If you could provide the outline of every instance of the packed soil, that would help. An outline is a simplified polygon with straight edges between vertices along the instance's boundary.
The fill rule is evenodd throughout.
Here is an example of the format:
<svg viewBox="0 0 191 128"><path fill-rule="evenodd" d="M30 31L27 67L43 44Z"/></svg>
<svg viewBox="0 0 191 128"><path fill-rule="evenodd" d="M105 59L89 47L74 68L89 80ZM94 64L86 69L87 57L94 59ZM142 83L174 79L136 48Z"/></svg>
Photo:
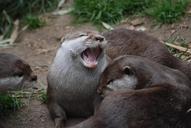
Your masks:
<svg viewBox="0 0 191 128"><path fill-rule="evenodd" d="M15 45L8 48L0 48L0 52L12 53L22 58L30 64L35 72L38 76L38 80L37 85L39 89L46 89L47 86L46 79L48 68L52 61L60 44L60 39L68 33L72 33L76 31L93 30L98 30L96 27L90 24L83 24L77 25L72 23L73 19L70 15L54 16L50 14L47 14L42 17L46 20L46 24L44 27L34 30L26 30L21 32L17 40L14 44ZM181 37L187 43L191 43L191 17L186 15L180 22L169 25L161 25L157 24L148 18L137 17L131 18L118 25L114 26L117 28L119 27L135 29L143 26L146 28L145 32L161 40L168 40L177 37ZM54 125L51 119L50 119L46 104L44 104L37 98L33 97L29 104L27 104L16 112L12 113L8 116L3 118L3 124L5 128L53 128ZM135 19L141 20L141 24L133 26L131 22Z"/></svg>

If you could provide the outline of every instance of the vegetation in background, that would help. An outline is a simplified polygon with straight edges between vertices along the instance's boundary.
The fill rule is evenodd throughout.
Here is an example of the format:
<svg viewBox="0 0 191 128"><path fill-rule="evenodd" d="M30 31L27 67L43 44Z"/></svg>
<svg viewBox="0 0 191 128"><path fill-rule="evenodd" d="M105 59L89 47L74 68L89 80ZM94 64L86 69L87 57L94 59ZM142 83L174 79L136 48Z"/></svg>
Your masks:
<svg viewBox="0 0 191 128"><path fill-rule="evenodd" d="M45 89L41 89L40 91L39 89L38 95L38 99L43 103L47 103L47 94Z"/></svg>
<svg viewBox="0 0 191 128"><path fill-rule="evenodd" d="M124 6L124 15L132 15L138 13L143 13L144 11L145 10L152 6L153 6L153 4L158 0L125 0L127 1L123 0L121 1L125 1Z"/></svg>
<svg viewBox="0 0 191 128"><path fill-rule="evenodd" d="M112 23L116 23L120 21L124 16L138 14L136 13L141 13L144 15L150 16L154 18L156 20L163 23L172 23L178 20L185 12L188 5L188 0L75 0L73 5L74 9L72 13L77 19L79 21L90 21L96 24L100 24L101 22Z"/></svg>
<svg viewBox="0 0 191 128"><path fill-rule="evenodd" d="M188 0L158 0L160 1L156 1L155 6L151 7L149 11L148 10L148 15L152 16L155 19L160 22L165 23L172 23L178 20L181 16L185 14L186 9L188 5Z"/></svg>
<svg viewBox="0 0 191 128"><path fill-rule="evenodd" d="M10 112L15 111L22 107L23 105L23 104L20 99L15 96L10 94L6 94L2 93L1 95L0 93L0 116L4 115Z"/></svg>
<svg viewBox="0 0 191 128"><path fill-rule="evenodd" d="M33 14L38 15L36 14L43 13L49 11L50 11L55 8L59 0L5 0L1 0L0 3L0 35L3 34L4 34L4 38L9 37L11 33L13 26L13 22L16 18L20 18L20 19L24 17L29 14Z"/></svg>
<svg viewBox="0 0 191 128"><path fill-rule="evenodd" d="M126 2L119 0L120 1L116 0L75 0L74 3L74 11L71 13L76 16L78 21L83 22L90 21L97 24L103 21L104 22L115 23L119 21L120 21L123 16L123 9L124 11L123 4Z"/></svg>
<svg viewBox="0 0 191 128"><path fill-rule="evenodd" d="M34 29L39 28L45 25L46 24L45 21L37 16L33 15L27 15L24 19L24 23L28 25L29 29Z"/></svg>
<svg viewBox="0 0 191 128"><path fill-rule="evenodd" d="M175 37L171 37L167 40L164 42L172 44L176 46L180 46L184 48L187 48L188 50L189 45L188 47L188 43L186 43L186 41L184 37L180 36L173 36ZM166 46L168 48L169 52L170 52L175 56L178 58L183 59L181 60L186 60L190 58L189 54L185 51L180 52L180 51L172 47Z"/></svg>

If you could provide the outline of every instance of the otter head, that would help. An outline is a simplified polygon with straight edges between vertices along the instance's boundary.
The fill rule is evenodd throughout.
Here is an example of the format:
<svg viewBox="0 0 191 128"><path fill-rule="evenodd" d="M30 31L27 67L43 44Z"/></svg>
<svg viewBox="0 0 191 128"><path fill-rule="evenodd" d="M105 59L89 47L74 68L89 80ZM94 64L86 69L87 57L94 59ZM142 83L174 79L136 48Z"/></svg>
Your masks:
<svg viewBox="0 0 191 128"><path fill-rule="evenodd" d="M112 61L104 71L101 77L100 83L98 87L98 93L106 93L112 91L123 89L135 89L137 88L138 80L136 70L131 64L126 61L124 61L124 58L120 57Z"/></svg>
<svg viewBox="0 0 191 128"><path fill-rule="evenodd" d="M70 55L72 56L74 63L79 64L79 62L85 67L91 69L95 69L97 66L101 58L102 60L104 53L104 49L106 45L106 41L105 38L97 33L93 32L85 32L83 33L77 33L66 37L63 43L62 44L63 50L68 50Z"/></svg>
<svg viewBox="0 0 191 128"><path fill-rule="evenodd" d="M33 71L32 71L30 66L18 57L11 54L1 53L0 56L0 91L4 91L15 90L26 88L33 87L34 83L36 83L37 79L37 77L38 76L34 75Z"/></svg>

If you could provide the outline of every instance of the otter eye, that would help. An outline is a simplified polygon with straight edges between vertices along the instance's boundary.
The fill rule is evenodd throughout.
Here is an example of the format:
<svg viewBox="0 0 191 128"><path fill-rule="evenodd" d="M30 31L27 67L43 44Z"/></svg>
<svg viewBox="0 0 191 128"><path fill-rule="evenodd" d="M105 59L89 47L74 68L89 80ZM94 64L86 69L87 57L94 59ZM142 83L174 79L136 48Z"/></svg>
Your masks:
<svg viewBox="0 0 191 128"><path fill-rule="evenodd" d="M128 75L133 75L134 73L134 72L131 67L127 66L126 65L123 69L123 72Z"/></svg>
<svg viewBox="0 0 191 128"><path fill-rule="evenodd" d="M79 37L86 36L87 36L87 33L81 33L80 32Z"/></svg>
<svg viewBox="0 0 191 128"><path fill-rule="evenodd" d="M107 81L107 85L113 82L115 80L112 79Z"/></svg>
<svg viewBox="0 0 191 128"><path fill-rule="evenodd" d="M18 72L14 74L14 76L21 77L24 75L23 72Z"/></svg>

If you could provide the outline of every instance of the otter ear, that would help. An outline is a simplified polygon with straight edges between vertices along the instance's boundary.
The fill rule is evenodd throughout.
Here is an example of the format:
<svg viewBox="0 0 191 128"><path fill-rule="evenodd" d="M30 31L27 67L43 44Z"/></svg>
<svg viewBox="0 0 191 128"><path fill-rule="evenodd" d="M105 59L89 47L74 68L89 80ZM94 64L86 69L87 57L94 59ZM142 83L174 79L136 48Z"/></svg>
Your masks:
<svg viewBox="0 0 191 128"><path fill-rule="evenodd" d="M130 66L124 66L123 68L123 72L127 75L134 75L135 72L133 70Z"/></svg>
<svg viewBox="0 0 191 128"><path fill-rule="evenodd" d="M21 77L25 74L21 71L17 70L13 73L13 76L17 77Z"/></svg>

